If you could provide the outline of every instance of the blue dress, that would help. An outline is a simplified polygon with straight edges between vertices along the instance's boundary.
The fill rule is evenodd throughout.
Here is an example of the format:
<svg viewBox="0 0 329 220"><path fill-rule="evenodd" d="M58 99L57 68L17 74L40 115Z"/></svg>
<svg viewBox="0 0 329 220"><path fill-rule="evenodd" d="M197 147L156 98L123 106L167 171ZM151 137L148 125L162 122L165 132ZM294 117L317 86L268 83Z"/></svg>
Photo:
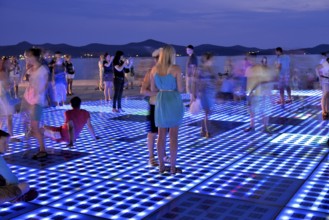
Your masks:
<svg viewBox="0 0 329 220"><path fill-rule="evenodd" d="M176 78L172 74L168 74L164 76L160 76L159 74L155 74L155 84L159 91L156 98L155 109L155 123L157 127L164 128L176 127L180 125L182 121L184 114L184 107L180 93L177 90L177 85Z"/></svg>

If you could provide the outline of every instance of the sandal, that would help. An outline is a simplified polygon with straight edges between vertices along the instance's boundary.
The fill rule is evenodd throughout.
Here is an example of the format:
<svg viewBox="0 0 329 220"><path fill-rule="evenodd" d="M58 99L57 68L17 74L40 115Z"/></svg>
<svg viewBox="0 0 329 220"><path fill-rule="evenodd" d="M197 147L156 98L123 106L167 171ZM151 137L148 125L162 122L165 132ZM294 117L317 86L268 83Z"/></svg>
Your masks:
<svg viewBox="0 0 329 220"><path fill-rule="evenodd" d="M164 156L163 160L164 162L165 163L171 164L170 163L170 157L168 156Z"/></svg>
<svg viewBox="0 0 329 220"><path fill-rule="evenodd" d="M44 158L48 156L47 152L39 152L33 156L32 159L35 159Z"/></svg>
<svg viewBox="0 0 329 220"><path fill-rule="evenodd" d="M170 172L171 169L169 168L171 167L165 166L161 168L159 168L159 173L162 174L166 172Z"/></svg>
<svg viewBox="0 0 329 220"><path fill-rule="evenodd" d="M156 162L156 161L154 157L153 157L151 158L150 158L148 163L149 167L155 167L160 165Z"/></svg>
<svg viewBox="0 0 329 220"><path fill-rule="evenodd" d="M171 168L170 171L171 175L175 175L177 173L182 173L182 169L175 167L173 168Z"/></svg>

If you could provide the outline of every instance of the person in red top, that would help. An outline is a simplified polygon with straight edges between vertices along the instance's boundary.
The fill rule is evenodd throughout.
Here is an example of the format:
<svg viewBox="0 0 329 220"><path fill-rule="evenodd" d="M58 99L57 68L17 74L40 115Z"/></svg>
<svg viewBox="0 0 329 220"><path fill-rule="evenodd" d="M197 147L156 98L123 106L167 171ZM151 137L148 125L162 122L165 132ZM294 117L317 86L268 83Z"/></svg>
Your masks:
<svg viewBox="0 0 329 220"><path fill-rule="evenodd" d="M100 139L95 134L93 127L91 123L90 116L89 112L83 109L80 109L81 104L81 100L79 97L75 97L70 100L72 110L67 110L64 114L65 121L63 125L59 127L49 126L44 126L44 135L58 142L64 142L68 143L67 147L73 147L73 143L75 142L83 128L87 124L89 132L95 140Z"/></svg>

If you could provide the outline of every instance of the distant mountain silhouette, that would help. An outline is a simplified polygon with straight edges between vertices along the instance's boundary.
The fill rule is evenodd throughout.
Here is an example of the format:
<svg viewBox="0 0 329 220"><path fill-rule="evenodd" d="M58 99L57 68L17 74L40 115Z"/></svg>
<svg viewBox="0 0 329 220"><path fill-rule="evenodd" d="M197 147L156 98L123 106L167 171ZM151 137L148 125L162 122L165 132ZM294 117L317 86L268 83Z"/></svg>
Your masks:
<svg viewBox="0 0 329 220"><path fill-rule="evenodd" d="M56 51L60 51L64 54L66 53L70 54L74 57L96 57L107 52L114 55L115 51L120 50L124 51L127 56L135 56L146 57L150 56L154 50L166 44L166 43L150 39L140 42L135 42L122 45L110 45L95 43L77 47L65 44L50 44L48 43L39 45L30 43L25 41L14 45L4 46L0 46L0 56L8 56L13 55L17 56L24 53L25 50L33 47L37 47L54 52ZM219 56L227 56L244 55L251 52L261 55L270 55L274 54L274 48L266 49L261 49L253 47L246 47L239 45L227 47L208 44L203 44L195 47L195 52L200 55L206 52L211 52ZM286 51L286 53L303 54L319 54L323 52L329 51L329 44L322 44L311 48L303 48ZM173 45L178 55L186 56L186 46L178 45Z"/></svg>

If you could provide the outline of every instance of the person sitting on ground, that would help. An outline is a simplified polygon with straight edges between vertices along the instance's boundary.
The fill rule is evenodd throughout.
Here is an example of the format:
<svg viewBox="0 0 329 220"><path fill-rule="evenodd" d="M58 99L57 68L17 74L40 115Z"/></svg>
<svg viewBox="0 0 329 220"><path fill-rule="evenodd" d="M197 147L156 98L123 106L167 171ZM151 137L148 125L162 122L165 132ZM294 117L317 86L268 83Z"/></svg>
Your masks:
<svg viewBox="0 0 329 220"><path fill-rule="evenodd" d="M18 179L12 172L6 163L6 162L2 156L0 156L0 204L7 202L12 202L31 201L37 197L38 193L35 189L31 188L28 183L24 182L19 182ZM0 130L0 154L5 153L8 148L8 145L10 137L9 133Z"/></svg>
<svg viewBox="0 0 329 220"><path fill-rule="evenodd" d="M100 139L95 134L90 118L90 113L84 109L80 109L81 103L81 99L78 97L73 97L70 101L72 110L68 110L64 113L65 121L63 125L59 127L49 126L44 126L44 136L49 137L58 142L64 142L68 143L67 147L73 147L73 142L77 139L85 124L87 124L90 133L95 140Z"/></svg>

